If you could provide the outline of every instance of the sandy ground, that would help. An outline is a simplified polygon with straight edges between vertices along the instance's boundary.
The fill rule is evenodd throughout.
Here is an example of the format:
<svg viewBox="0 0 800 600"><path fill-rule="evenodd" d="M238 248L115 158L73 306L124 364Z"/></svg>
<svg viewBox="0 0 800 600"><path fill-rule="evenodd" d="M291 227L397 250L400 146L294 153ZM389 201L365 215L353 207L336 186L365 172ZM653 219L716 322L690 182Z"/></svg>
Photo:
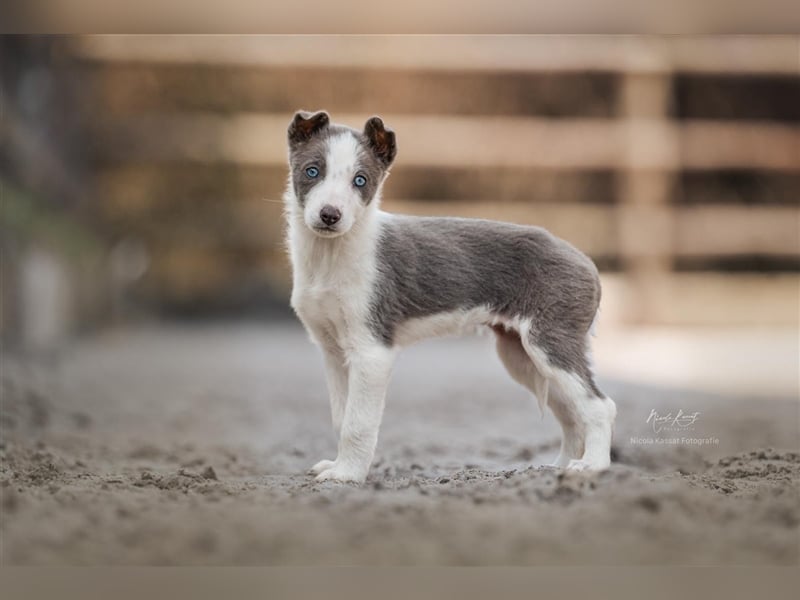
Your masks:
<svg viewBox="0 0 800 600"><path fill-rule="evenodd" d="M800 539L798 406L796 398L745 399L642 386L600 378L602 386L617 401L619 412L612 469L600 475L568 475L543 467L557 453L558 427L550 413L541 419L533 399L506 376L487 338L434 341L405 351L395 371L375 463L364 487L315 482L304 470L335 453L320 358L297 326L240 324L205 326L171 326L109 333L75 344L50 357L3 356L0 488L2 495L2 564L259 564L481 564L504 565L603 564L797 564ZM692 424L674 424L656 434L651 412L699 414Z"/></svg>

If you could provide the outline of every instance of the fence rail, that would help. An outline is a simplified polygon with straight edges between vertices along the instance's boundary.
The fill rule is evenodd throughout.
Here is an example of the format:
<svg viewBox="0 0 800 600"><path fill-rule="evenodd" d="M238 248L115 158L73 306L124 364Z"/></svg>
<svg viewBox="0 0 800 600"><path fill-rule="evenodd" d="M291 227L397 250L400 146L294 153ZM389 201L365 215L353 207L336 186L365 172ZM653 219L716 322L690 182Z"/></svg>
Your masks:
<svg viewBox="0 0 800 600"><path fill-rule="evenodd" d="M773 124L698 122L677 125L653 119L576 119L560 120L542 119L390 115L381 115L398 134L399 166L458 167L521 167L555 169L697 169L746 168L800 171L800 128ZM286 164L285 134L291 114L255 114L231 116L174 114L139 116L113 122L97 121L94 125L103 159L109 161L184 161L279 165ZM359 128L371 115L333 115L335 120Z"/></svg>
<svg viewBox="0 0 800 600"><path fill-rule="evenodd" d="M213 37L117 36L92 36L79 39L75 46L75 54L88 60L161 64L259 65L268 67L295 66L353 67L379 69L402 69L532 71L608 71L632 73L655 73L676 71L716 73L772 73L797 74L798 37L793 35L775 36L464 36L217 36Z"/></svg>
<svg viewBox="0 0 800 600"><path fill-rule="evenodd" d="M798 36L752 37L407 37L81 37L72 48L92 92L87 99L98 174L95 181L102 216L123 231L138 230L155 248L151 286L185 299L229 285L242 273L257 268L285 293L289 276L282 250L281 191L285 181L285 129L293 108L329 108L335 119L357 127L376 111L398 132L399 158L386 189L385 208L399 212L496 218L545 226L620 272L612 276L620 321L657 323L797 324L800 280L794 267L780 275L677 272L680 260L755 258L796 261L800 258L800 182L800 147L800 86L797 79ZM775 202L757 194L745 204L734 195L682 202L680 183L687 173L741 173L779 179L794 190ZM735 82L736 98L721 91L699 109L690 101L676 108L676 84L688 75L713 88L721 77ZM749 106L748 85L757 95L766 81L781 98L776 112L769 103Z"/></svg>

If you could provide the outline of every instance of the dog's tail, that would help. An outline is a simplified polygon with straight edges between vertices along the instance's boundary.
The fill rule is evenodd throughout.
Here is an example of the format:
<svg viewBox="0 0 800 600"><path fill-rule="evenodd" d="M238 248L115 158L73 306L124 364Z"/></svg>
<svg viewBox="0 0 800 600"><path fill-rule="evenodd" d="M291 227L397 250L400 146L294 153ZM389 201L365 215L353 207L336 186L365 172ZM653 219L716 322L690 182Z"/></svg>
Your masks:
<svg viewBox="0 0 800 600"><path fill-rule="evenodd" d="M520 329L520 339L523 347L526 353L532 362L536 372L532 379L533 392L537 398L540 413L542 420L544 417L544 410L548 403L549 387L550 379L554 378L554 373L551 367L548 359L544 351L531 342L531 328L530 323L522 323Z"/></svg>

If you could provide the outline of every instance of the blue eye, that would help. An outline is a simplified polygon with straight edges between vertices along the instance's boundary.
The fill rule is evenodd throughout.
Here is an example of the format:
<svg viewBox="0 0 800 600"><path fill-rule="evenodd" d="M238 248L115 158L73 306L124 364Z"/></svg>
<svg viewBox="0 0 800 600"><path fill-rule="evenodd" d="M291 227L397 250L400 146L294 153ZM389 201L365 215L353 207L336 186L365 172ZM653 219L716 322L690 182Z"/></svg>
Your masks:
<svg viewBox="0 0 800 600"><path fill-rule="evenodd" d="M317 167L311 166L307 168L306 168L305 172L308 177L311 178L316 178L319 174L319 170Z"/></svg>
<svg viewBox="0 0 800 600"><path fill-rule="evenodd" d="M353 182L356 187L362 187L366 185L367 181L365 177L361 175L357 175L354 179Z"/></svg>

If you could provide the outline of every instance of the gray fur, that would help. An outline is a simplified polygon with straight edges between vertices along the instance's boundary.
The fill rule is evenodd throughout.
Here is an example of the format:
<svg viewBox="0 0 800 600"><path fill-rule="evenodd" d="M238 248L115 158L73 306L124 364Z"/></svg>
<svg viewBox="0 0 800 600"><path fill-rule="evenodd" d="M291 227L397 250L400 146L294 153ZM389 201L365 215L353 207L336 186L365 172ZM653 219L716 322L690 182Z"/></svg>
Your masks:
<svg viewBox="0 0 800 600"><path fill-rule="evenodd" d="M552 365L579 375L596 396L604 397L595 384L587 357L587 335L598 308L601 294L598 272L591 260L572 246L541 228L475 219L396 216L383 225L378 247L378 276L371 304L371 327L375 335L387 345L392 345L397 327L408 319L457 310L488 306L492 312L507 318L522 317L532 318L531 341L546 352Z"/></svg>
<svg viewBox="0 0 800 600"><path fill-rule="evenodd" d="M327 113L321 111L312 115L303 111L296 113L287 133L290 151L289 161L295 195L300 205L304 205L306 196L313 187L325 179L327 169L326 156L329 141L332 137L340 135L352 135L357 139L360 147L358 174L363 175L367 181L365 186L357 188L364 204L369 204L375 196L396 154L396 146L394 133L384 128L381 120L375 116L366 122L364 133L349 127L330 123ZM310 166L318 167L320 174L315 178L309 178L304 171Z"/></svg>

